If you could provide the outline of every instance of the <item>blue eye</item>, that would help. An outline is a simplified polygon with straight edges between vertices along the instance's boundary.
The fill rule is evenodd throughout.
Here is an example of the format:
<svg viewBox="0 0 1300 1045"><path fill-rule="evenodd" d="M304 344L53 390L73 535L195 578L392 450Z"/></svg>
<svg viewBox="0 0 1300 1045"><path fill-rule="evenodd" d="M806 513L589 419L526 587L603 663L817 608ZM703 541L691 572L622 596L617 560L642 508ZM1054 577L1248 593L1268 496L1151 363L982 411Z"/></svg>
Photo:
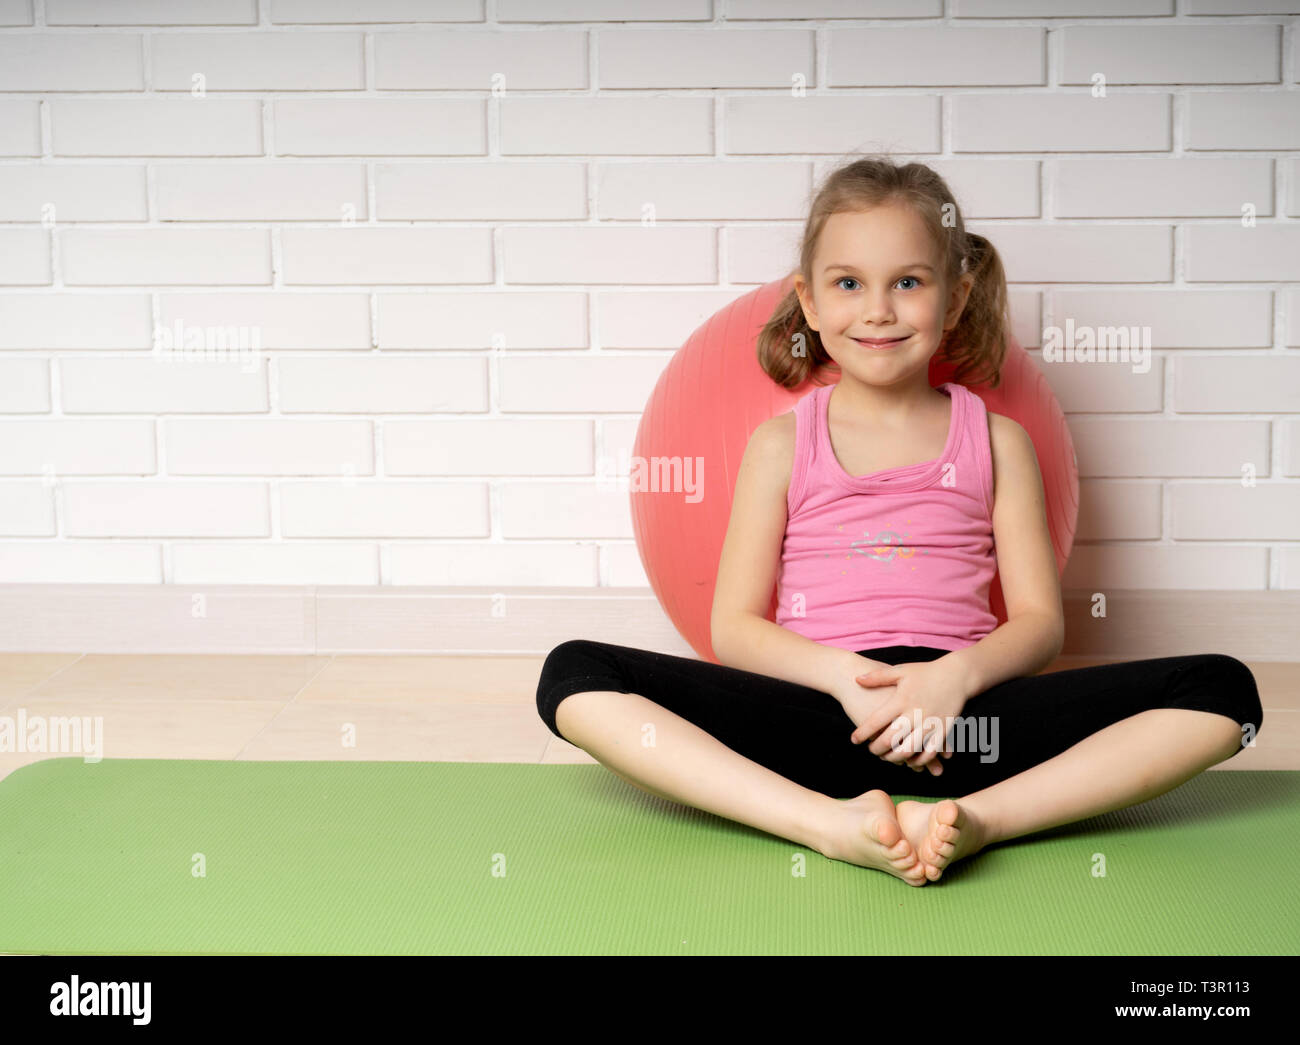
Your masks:
<svg viewBox="0 0 1300 1045"><path fill-rule="evenodd" d="M854 283L858 283L858 281L852 277L841 277L840 279L836 280L834 285L838 287L846 281ZM916 277L910 276L900 277L900 282L903 280L911 280L920 285L922 281Z"/></svg>

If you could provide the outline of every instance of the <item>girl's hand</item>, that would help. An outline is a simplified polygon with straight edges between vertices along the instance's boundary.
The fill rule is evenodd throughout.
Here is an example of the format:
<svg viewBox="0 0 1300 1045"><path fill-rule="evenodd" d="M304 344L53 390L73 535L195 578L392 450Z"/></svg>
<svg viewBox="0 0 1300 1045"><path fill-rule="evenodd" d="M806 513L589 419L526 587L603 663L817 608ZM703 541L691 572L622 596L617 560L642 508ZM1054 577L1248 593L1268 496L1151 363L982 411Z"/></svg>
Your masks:
<svg viewBox="0 0 1300 1045"><path fill-rule="evenodd" d="M851 737L853 743L868 743L870 752L888 761L898 763L906 762L916 771L926 766L937 775L943 768L935 756L951 757L951 750L947 743L947 733L951 725L950 719L958 715L969 697L964 680L955 670L953 663L941 659L930 662L913 662L868 669L855 679L866 691L882 694L882 699L860 719Z"/></svg>
<svg viewBox="0 0 1300 1045"><path fill-rule="evenodd" d="M831 692L840 702L846 713L859 729L878 719L883 708L892 708L896 703L896 686L878 684L869 688L858 681L868 675L874 677L877 671L884 672L893 671L892 666L884 662L870 659L856 653L851 655L845 674L834 685ZM942 765L936 761L924 766L933 775L941 775ZM885 725L897 717L896 713L885 714ZM911 766L916 772L924 771L921 764ZM856 729L851 737L856 738L859 733Z"/></svg>

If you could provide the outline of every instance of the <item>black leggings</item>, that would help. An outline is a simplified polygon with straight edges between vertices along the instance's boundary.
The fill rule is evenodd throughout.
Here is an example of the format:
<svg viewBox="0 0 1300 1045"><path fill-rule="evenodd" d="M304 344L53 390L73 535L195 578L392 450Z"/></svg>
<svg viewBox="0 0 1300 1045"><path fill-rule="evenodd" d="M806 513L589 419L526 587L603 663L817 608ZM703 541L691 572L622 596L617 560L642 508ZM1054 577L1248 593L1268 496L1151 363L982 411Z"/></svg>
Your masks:
<svg viewBox="0 0 1300 1045"><path fill-rule="evenodd" d="M728 666L591 640L569 640L552 649L543 666L537 693L537 710L551 731L564 739L556 724L556 708L565 697L584 690L636 693L687 719L738 753L803 786L836 798L851 798L873 789L930 797L956 796L979 790L1040 764L1115 722L1154 708L1179 708L1217 713L1252 728L1242 735L1248 742L1262 726L1262 708L1254 676L1243 662L1224 654L1185 655L1069 669L1006 680L969 699L958 716L983 724L983 738L968 730L938 776L885 760L849 740L856 725L834 696L807 686ZM939 659L950 651L922 646L893 646L859 652L862 656L891 664Z"/></svg>

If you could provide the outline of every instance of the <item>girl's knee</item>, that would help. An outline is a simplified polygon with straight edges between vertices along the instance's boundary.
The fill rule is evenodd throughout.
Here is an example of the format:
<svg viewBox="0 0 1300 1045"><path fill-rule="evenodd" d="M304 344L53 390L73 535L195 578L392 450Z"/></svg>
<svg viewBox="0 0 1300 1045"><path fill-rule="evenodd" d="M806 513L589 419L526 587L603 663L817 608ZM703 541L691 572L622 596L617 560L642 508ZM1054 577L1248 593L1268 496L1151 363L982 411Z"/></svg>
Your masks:
<svg viewBox="0 0 1300 1045"><path fill-rule="evenodd" d="M604 691L621 688L622 684L604 654L603 644L593 640L575 639L562 642L551 650L544 661L538 681L535 701L539 714L552 733L567 741L559 726L558 711L569 695L582 691Z"/></svg>
<svg viewBox="0 0 1300 1045"><path fill-rule="evenodd" d="M1263 718L1262 704L1256 679L1249 667L1239 659L1225 654L1214 653L1197 656L1195 678L1202 686L1206 694L1216 702L1216 710L1234 721L1243 744L1248 743L1261 730Z"/></svg>

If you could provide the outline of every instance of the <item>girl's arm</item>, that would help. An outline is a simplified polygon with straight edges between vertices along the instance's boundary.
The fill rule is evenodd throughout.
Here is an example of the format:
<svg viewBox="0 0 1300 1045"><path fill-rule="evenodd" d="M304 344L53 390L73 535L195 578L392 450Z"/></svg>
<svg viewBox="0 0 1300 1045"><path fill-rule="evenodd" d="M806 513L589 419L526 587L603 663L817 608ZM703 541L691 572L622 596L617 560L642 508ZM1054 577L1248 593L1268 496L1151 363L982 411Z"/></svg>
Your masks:
<svg viewBox="0 0 1300 1045"><path fill-rule="evenodd" d="M960 667L968 697L978 694L1007 679L1037 674L1059 655L1064 641L1064 620L1058 571L1045 513L1043 489L1034 446L1027 432L1013 419L989 411L990 437L994 475L994 507L992 519L998 571L1009 619L976 644L948 654L942 660L954 660Z"/></svg>
<svg viewBox="0 0 1300 1045"><path fill-rule="evenodd" d="M721 664L800 684L829 693L839 692L854 674L869 669L872 663L854 652L821 644L765 619L776 580L787 519L787 492L793 465L795 424L793 411L765 420L751 435L739 467L726 535L722 546L711 613L711 645Z"/></svg>

